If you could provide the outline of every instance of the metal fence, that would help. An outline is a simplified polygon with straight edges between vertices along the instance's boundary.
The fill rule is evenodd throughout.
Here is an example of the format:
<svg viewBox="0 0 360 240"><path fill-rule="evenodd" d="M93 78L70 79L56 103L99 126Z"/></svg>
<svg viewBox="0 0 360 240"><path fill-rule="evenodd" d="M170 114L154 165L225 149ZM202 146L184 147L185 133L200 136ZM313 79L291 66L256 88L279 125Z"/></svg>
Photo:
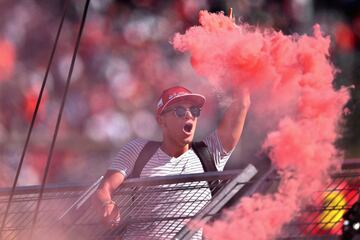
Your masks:
<svg viewBox="0 0 360 240"><path fill-rule="evenodd" d="M330 182L325 189L314 193L313 197L315 200L313 205L307 206L301 210L293 221L285 226L280 238L279 239L349 239L342 236L343 230L343 216L359 199L360 177L360 172L355 165L359 165L360 162L349 162L342 166L346 168L340 173L333 175L331 184Z"/></svg>
<svg viewBox="0 0 360 240"><path fill-rule="evenodd" d="M274 169L270 168L265 172L258 173L254 166L250 165L242 171L230 171L152 178L127 180L114 194L114 199L119 206L122 218L119 225L111 229L100 223L100 219L91 205L89 199L97 187L100 179L90 187L86 186L48 186L45 191L38 218L34 230L34 239L62 239L201 239L201 226L193 224L200 222L204 223L213 219L224 207L229 205L237 199L255 192L265 192L279 180ZM294 220L285 226L279 239L339 239L342 233L343 215L359 199L360 172L353 167L333 176L333 181L323 190L314 193L315 204L302 209ZM3 239L28 239L34 214L39 188L35 187L21 187L16 190L6 223L5 227L2 232ZM1 218L3 217L4 209L8 199L8 190L1 190L0 195Z"/></svg>
<svg viewBox="0 0 360 240"><path fill-rule="evenodd" d="M115 192L113 197L120 209L122 219L118 225L111 229L100 223L100 218L91 205L90 197L97 187L99 181L90 187L80 186L53 186L47 187L44 193L35 227L33 233L33 239L39 240L46 239L146 239L201 239L201 230L185 227L192 220L206 222L216 215L240 189L254 177L258 171L250 164L243 171L230 171L163 177L158 177L128 180ZM29 239L39 188L35 187L21 187L16 190L2 235L2 239ZM5 208L8 198L9 190L2 190L0 194L1 218L3 218Z"/></svg>

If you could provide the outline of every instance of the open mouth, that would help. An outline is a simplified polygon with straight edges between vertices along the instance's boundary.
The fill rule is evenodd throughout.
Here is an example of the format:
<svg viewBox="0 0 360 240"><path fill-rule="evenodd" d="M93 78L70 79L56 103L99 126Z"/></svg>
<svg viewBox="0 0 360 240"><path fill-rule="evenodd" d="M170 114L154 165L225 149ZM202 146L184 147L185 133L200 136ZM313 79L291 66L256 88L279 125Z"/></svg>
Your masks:
<svg viewBox="0 0 360 240"><path fill-rule="evenodd" d="M184 125L183 130L187 133L191 133L193 126L193 124L189 123L188 123Z"/></svg>

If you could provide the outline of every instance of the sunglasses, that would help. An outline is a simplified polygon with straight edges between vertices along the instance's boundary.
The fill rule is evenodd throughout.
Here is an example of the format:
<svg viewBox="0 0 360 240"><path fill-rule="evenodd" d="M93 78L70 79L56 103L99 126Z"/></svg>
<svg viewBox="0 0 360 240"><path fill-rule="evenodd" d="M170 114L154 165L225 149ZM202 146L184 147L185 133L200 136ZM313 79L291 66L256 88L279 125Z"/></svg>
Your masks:
<svg viewBox="0 0 360 240"><path fill-rule="evenodd" d="M181 118L183 118L186 114L187 111L190 111L191 115L196 118L200 116L201 108L197 106L193 106L189 108L181 107L183 106L179 106L174 108L173 108L163 112L163 114L172 111L174 111L176 117Z"/></svg>

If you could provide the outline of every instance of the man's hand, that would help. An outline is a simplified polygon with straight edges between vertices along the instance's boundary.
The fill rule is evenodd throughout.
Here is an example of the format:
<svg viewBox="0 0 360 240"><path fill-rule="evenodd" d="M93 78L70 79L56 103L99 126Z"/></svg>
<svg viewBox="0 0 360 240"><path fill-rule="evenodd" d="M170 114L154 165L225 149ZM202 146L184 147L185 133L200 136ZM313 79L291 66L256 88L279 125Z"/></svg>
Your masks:
<svg viewBox="0 0 360 240"><path fill-rule="evenodd" d="M120 216L120 212L115 202L111 201L110 203L106 203L103 207L103 223L108 226L113 227L117 225L120 221L121 217Z"/></svg>
<svg viewBox="0 0 360 240"><path fill-rule="evenodd" d="M115 226L119 223L121 218L119 209L115 202L111 200L109 200L102 202L96 197L93 200L93 204L99 217L104 225L111 227Z"/></svg>
<svg viewBox="0 0 360 240"><path fill-rule="evenodd" d="M119 209L115 202L112 199L112 194L117 187L124 181L125 177L120 172L112 170L108 170L105 176L103 181L100 185L93 197L93 204L97 211L99 217L102 218L103 223L109 226L114 227L119 223L120 219L120 214Z"/></svg>

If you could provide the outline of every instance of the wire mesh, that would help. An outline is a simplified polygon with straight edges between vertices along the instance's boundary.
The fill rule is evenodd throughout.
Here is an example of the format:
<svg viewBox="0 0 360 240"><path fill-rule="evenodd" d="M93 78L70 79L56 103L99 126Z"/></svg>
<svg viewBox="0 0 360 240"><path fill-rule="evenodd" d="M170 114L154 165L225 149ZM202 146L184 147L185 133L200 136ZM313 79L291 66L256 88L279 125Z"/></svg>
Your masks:
<svg viewBox="0 0 360 240"><path fill-rule="evenodd" d="M33 189L31 188L22 189L22 191L17 191L12 200L8 215L2 234L2 239L10 240L13 239L27 239L30 232L30 228L33 218L37 200L39 195L38 194L39 188L37 187ZM44 193L42 203L39 212L39 216L37 224L37 229L47 228L52 225L56 224L56 220L63 210L67 207L80 196L81 192L77 190L70 190L62 192L59 192L48 189L48 192ZM3 218L5 206L8 200L8 195L2 193L0 197L0 202L1 212L0 217Z"/></svg>
<svg viewBox="0 0 360 240"><path fill-rule="evenodd" d="M313 196L314 200L314 204L306 207L301 211L299 213L297 218L289 224L285 226L280 238L278 239L338 239L342 234L343 216L358 199L360 183L360 172L343 172L334 176L332 182L322 191L315 192Z"/></svg>
<svg viewBox="0 0 360 240"><path fill-rule="evenodd" d="M194 174L188 175L127 180L114 194L114 199L119 207L122 219L117 227L110 229L101 223L100 218L92 207L88 196L81 200L81 198L88 188L84 186L65 186L47 187L44 194L35 231L34 239L49 239L49 233L52 239L189 239L201 239L201 230L195 230L189 235L186 226L193 220L212 218L230 199L230 192L238 191L237 187L251 184L254 172L246 178L234 183L240 171L226 171L218 173ZM333 181L322 191L314 192L314 204L306 207L301 210L293 221L285 226L279 239L338 239L342 233L343 215L358 199L360 183L360 172L345 171L332 177ZM16 191L2 235L3 239L27 239L29 232L39 190L39 187L24 187ZM4 209L8 199L7 190L1 190L0 195L1 218L3 217ZM259 178L264 182L278 181L278 178ZM213 197L209 189L216 189L221 189ZM252 193L256 190L245 188L247 192L240 195Z"/></svg>
<svg viewBox="0 0 360 240"><path fill-rule="evenodd" d="M46 187L38 214L38 218L33 235L35 239L57 239L61 240L70 239L172 239L184 226L191 219L195 217L213 198L212 193L218 189L217 194L221 193L223 188L236 178L242 171L226 171L220 172L163 177L156 177L144 179L129 179L112 195L121 212L121 220L118 226L111 229L103 224L99 215L92 206L90 194L83 199L82 203L74 205L74 202L79 202L79 198L83 198L87 188L83 186L62 186ZM6 240L17 239L27 239L32 221L40 187L18 188L14 195L5 226L2 232L2 239ZM1 218L3 217L4 209L8 199L8 191L4 190L0 193ZM193 239L201 239L201 230L194 233ZM255 175L256 171L247 176L246 182Z"/></svg>

